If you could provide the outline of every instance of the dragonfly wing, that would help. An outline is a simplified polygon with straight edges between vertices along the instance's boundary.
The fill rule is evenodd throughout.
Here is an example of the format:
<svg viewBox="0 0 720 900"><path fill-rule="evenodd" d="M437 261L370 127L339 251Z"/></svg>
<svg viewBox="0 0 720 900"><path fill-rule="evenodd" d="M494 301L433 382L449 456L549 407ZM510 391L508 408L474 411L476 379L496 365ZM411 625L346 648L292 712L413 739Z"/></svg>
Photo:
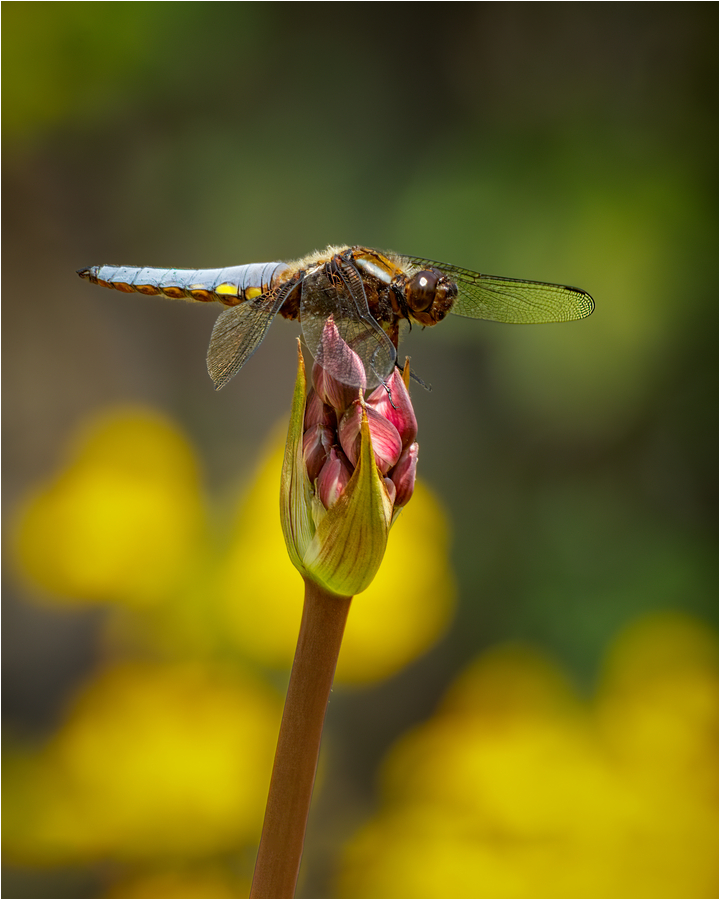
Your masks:
<svg viewBox="0 0 720 900"><path fill-rule="evenodd" d="M262 341L273 319L287 297L293 285L285 284L280 288L262 295L255 300L245 302L222 312L214 325L207 356L207 365L210 376L219 391L240 369L256 350Z"/></svg>
<svg viewBox="0 0 720 900"><path fill-rule="evenodd" d="M387 380L392 372L397 356L394 344L370 312L362 280L355 266L349 261L336 257L321 268L308 274L303 282L300 312L301 325L307 345L317 362L338 380L354 387L364 387L359 382L357 370L348 358L348 354L337 348L329 349L323 342L323 334L328 318L332 318L343 341L358 355L364 366L366 378L366 386L369 390Z"/></svg>
<svg viewBox="0 0 720 900"><path fill-rule="evenodd" d="M477 319L485 319L508 323L538 323L561 322L581 319L591 314L594 308L593 298L583 290L574 287L481 274L450 265L415 257L406 257L410 263L421 268L437 267L458 284L458 297L451 311L454 314Z"/></svg>

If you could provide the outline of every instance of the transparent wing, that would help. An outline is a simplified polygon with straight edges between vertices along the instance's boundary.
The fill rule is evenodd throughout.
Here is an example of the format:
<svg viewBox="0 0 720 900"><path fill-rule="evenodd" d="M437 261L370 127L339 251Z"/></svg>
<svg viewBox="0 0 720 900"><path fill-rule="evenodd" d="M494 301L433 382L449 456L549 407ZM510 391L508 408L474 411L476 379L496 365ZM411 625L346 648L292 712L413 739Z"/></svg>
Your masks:
<svg viewBox="0 0 720 900"><path fill-rule="evenodd" d="M339 381L359 388L357 371L349 362L347 354L333 351L323 346L323 330L328 319L332 317L342 339L360 358L365 368L367 389L372 388L387 380L392 372L396 359L396 349L389 337L370 313L362 279L352 263L336 257L320 269L307 275L303 282L300 311L301 326L308 347L316 360Z"/></svg>
<svg viewBox="0 0 720 900"><path fill-rule="evenodd" d="M575 287L480 274L458 267L417 257L404 257L412 264L422 268L437 267L457 283L459 294L451 312L466 317L510 323L544 323L569 321L584 318L593 312L594 300L587 292Z"/></svg>
<svg viewBox="0 0 720 900"><path fill-rule="evenodd" d="M210 376L219 391L240 369L256 350L262 341L273 319L292 289L293 284L287 283L277 289L262 295L255 300L246 302L223 311L217 319L213 329L207 357L207 365Z"/></svg>

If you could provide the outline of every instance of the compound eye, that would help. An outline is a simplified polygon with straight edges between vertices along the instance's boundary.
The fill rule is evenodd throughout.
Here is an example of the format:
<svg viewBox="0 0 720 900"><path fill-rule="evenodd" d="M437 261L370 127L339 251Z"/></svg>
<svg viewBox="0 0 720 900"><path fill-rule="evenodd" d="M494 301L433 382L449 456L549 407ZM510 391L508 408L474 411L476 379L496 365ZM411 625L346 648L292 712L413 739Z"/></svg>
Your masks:
<svg viewBox="0 0 720 900"><path fill-rule="evenodd" d="M435 299L438 282L442 274L438 269L420 271L413 276L408 285L406 292L406 300L410 309L416 312L425 311L431 307Z"/></svg>

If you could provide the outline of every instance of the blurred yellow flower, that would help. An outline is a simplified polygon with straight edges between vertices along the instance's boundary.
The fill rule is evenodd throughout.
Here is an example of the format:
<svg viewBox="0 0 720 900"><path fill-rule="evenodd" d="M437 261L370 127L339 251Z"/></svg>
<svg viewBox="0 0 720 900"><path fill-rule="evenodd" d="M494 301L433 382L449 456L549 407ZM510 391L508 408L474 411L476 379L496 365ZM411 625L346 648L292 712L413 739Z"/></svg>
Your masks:
<svg viewBox="0 0 720 900"><path fill-rule="evenodd" d="M391 676L428 649L443 634L455 609L455 587L448 559L449 535L445 515L438 501L422 483L417 483L413 497L391 530L384 559L371 585L353 600L334 683L368 683ZM302 609L302 583L286 552L278 515L278 482L283 456L284 438L279 436L271 444L248 493L242 502L227 558L218 575L218 589L233 638L249 656L271 667L289 667L292 661ZM418 551L418 535L422 536L422 548Z"/></svg>
<svg viewBox="0 0 720 900"><path fill-rule="evenodd" d="M47 591L75 603L117 602L134 605L155 601L181 582L186 565L203 532L204 518L197 463L191 447L173 424L152 410L131 408L95 416L77 437L68 463L62 471L28 498L19 514L16 538L17 555L22 572Z"/></svg>
<svg viewBox="0 0 720 900"><path fill-rule="evenodd" d="M490 652L473 664L457 682L434 719L396 744L385 766L385 800L382 810L349 844L339 885L340 897L707 897L717 895L717 670L712 637L700 626L683 617L667 615L643 622L618 641L596 701L592 706L576 699L559 671L526 649L512 648Z"/></svg>
<svg viewBox="0 0 720 900"><path fill-rule="evenodd" d="M164 857L190 859L239 848L258 839L281 706L278 697L246 677L190 666L160 666L143 663L125 663L109 668L83 690L59 730L36 756L20 760L7 759L4 810L4 850L10 863L29 865L81 863L98 859L128 861L158 860Z"/></svg>

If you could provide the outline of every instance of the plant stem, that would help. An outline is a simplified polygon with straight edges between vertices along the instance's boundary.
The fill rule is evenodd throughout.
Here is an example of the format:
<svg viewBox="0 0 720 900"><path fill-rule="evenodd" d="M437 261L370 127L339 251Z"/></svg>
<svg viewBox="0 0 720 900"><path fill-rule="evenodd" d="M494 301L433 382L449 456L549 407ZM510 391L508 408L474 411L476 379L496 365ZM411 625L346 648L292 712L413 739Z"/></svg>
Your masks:
<svg viewBox="0 0 720 900"><path fill-rule="evenodd" d="M310 580L305 580L305 595L301 625L278 740L261 838L250 898L292 898L295 891L316 770L324 719L351 599L331 594Z"/></svg>

